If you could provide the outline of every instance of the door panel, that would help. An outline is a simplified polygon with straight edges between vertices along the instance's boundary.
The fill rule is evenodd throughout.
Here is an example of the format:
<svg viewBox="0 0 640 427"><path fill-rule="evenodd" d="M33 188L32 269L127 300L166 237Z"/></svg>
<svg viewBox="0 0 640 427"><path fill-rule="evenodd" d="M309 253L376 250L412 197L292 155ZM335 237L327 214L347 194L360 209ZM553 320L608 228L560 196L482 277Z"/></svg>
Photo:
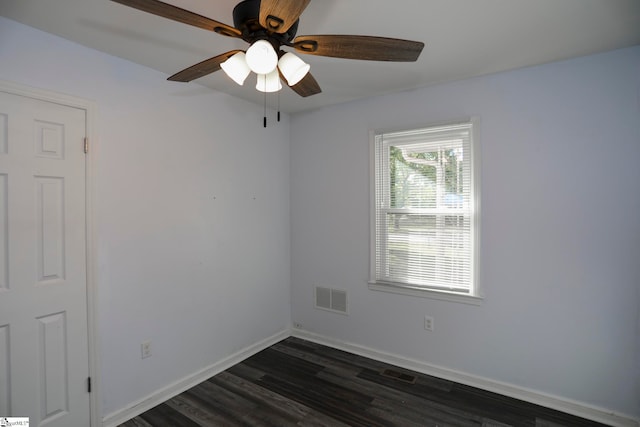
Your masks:
<svg viewBox="0 0 640 427"><path fill-rule="evenodd" d="M87 382L89 371L87 316L85 188L85 156L83 147L86 125L86 115L84 110L22 96L0 92L0 416L30 417L30 425L54 427L90 426L90 404Z"/></svg>

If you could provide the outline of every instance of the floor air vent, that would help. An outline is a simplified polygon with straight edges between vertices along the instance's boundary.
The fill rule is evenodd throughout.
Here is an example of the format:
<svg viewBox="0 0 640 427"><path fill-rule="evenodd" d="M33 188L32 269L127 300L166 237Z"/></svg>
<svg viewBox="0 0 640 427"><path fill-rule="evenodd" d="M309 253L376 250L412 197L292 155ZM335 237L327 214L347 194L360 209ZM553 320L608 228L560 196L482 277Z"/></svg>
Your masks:
<svg viewBox="0 0 640 427"><path fill-rule="evenodd" d="M343 314L347 314L347 295L346 291L317 286L315 289L315 304L316 308L337 312Z"/></svg>
<svg viewBox="0 0 640 427"><path fill-rule="evenodd" d="M395 379L408 383L413 384L415 383L417 378L415 376L407 374L395 370L389 369L387 369L383 371L382 370L381 375L386 377Z"/></svg>

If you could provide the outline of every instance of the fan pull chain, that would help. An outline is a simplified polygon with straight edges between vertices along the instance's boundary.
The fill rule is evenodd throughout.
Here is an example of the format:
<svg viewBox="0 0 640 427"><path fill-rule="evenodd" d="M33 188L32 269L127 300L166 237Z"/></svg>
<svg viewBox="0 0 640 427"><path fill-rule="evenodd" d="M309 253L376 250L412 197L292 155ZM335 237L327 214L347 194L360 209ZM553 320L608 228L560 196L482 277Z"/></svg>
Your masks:
<svg viewBox="0 0 640 427"><path fill-rule="evenodd" d="M277 112L277 121L280 122L280 116L281 118L280 109L280 91L278 91L277 96L277 103L278 107Z"/></svg>
<svg viewBox="0 0 640 427"><path fill-rule="evenodd" d="M263 116L264 114L263 121L263 125L265 129L267 126L266 106L266 90L264 93L263 101L264 99L263 106L264 110L263 111ZM265 78L265 86L266 84L266 76Z"/></svg>

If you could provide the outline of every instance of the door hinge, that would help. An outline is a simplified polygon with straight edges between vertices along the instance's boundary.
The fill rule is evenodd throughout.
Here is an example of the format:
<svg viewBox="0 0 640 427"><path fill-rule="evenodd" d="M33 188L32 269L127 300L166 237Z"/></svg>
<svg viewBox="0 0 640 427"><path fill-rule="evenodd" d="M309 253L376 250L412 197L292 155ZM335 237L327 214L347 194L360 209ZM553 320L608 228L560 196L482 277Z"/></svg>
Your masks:
<svg viewBox="0 0 640 427"><path fill-rule="evenodd" d="M91 393L91 377L88 377L87 380L87 389L88 393Z"/></svg>
<svg viewBox="0 0 640 427"><path fill-rule="evenodd" d="M88 139L86 136L84 139L84 152L85 154L88 153L89 149L89 144Z"/></svg>

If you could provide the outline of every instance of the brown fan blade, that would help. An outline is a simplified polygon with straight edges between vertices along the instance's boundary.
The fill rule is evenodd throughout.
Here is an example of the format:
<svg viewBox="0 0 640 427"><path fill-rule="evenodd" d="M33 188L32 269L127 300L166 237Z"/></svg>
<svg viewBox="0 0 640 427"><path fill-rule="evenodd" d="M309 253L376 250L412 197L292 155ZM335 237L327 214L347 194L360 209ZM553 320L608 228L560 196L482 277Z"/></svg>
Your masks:
<svg viewBox="0 0 640 427"><path fill-rule="evenodd" d="M156 0L112 0L112 1L156 15L176 21L215 32L222 35L241 38L241 31L233 27L175 6Z"/></svg>
<svg viewBox="0 0 640 427"><path fill-rule="evenodd" d="M289 87L302 97L306 97L317 94L322 92L322 91L314 77L309 73L308 72L304 78L301 81L294 85Z"/></svg>
<svg viewBox="0 0 640 427"><path fill-rule="evenodd" d="M220 64L222 63L241 50L233 50L209 59L208 59L181 71L166 79L171 81L188 82L212 73L221 69Z"/></svg>
<svg viewBox="0 0 640 427"><path fill-rule="evenodd" d="M381 37L350 35L315 35L311 36L300 36L294 39L294 48L300 52L313 55L352 59L380 61L412 62L417 60L424 46L421 42Z"/></svg>
<svg viewBox="0 0 640 427"><path fill-rule="evenodd" d="M304 10L310 2L310 0L261 0L259 21L261 26L270 31L282 34L287 32L292 25L296 22Z"/></svg>

